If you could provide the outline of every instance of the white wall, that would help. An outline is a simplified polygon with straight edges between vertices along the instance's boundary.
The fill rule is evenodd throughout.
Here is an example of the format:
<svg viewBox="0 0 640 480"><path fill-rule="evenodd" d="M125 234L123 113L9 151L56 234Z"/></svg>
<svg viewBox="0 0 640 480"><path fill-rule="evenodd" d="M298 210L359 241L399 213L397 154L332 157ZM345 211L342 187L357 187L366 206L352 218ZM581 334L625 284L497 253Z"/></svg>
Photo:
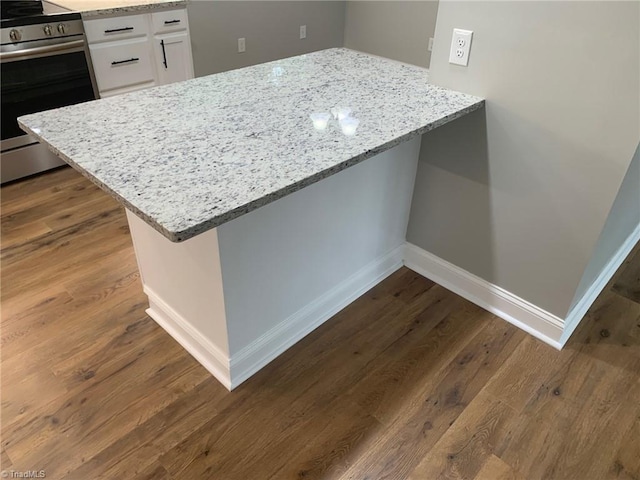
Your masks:
<svg viewBox="0 0 640 480"><path fill-rule="evenodd" d="M597 278L600 273L606 266L609 261L616 253L618 249L640 225L640 144L639 144L619 190L615 201L611 209L590 260L583 275L571 305L577 304Z"/></svg>
<svg viewBox="0 0 640 480"><path fill-rule="evenodd" d="M416 138L229 222L218 227L218 233L231 359L242 349L263 341L262 336L271 332L282 322L288 323L290 331L297 327L296 317L303 310L314 309L313 305L328 294L336 304L334 289L345 283L351 276L404 244L420 140Z"/></svg>
<svg viewBox="0 0 640 480"><path fill-rule="evenodd" d="M243 1L191 0L187 5L190 27L195 75L202 76L324 49L343 46L345 4L341 1ZM241 37L246 38L246 53L237 53L237 40ZM299 39L299 25L307 25L307 39Z"/></svg>
<svg viewBox="0 0 640 480"><path fill-rule="evenodd" d="M434 36L435 27L438 8L438 1L376 1L356 0L346 2L344 33L344 46L353 49L421 66L428 67L430 62L431 54L428 50L429 38Z"/></svg>
<svg viewBox="0 0 640 480"><path fill-rule="evenodd" d="M640 139L640 2L473 2L440 1L436 29L436 42L431 62L431 81L436 84L487 98L486 118L476 114L424 135L408 233L408 241L559 316L566 316ZM454 26L475 31L468 69L448 64L449 41Z"/></svg>

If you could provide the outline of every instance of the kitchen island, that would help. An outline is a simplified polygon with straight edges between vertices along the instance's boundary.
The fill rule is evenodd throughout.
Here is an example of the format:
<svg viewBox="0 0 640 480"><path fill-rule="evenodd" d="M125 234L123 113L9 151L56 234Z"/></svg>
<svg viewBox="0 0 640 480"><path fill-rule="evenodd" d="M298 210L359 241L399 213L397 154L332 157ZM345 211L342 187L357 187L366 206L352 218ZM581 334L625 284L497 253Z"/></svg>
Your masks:
<svg viewBox="0 0 640 480"><path fill-rule="evenodd" d="M332 49L19 118L20 126L125 206L145 292L149 298L148 314L228 388L235 387L371 287L402 266L405 237L422 134L484 106L483 99L429 85L425 69L345 49ZM309 115L332 111L352 119L350 123L331 117L326 126Z"/></svg>

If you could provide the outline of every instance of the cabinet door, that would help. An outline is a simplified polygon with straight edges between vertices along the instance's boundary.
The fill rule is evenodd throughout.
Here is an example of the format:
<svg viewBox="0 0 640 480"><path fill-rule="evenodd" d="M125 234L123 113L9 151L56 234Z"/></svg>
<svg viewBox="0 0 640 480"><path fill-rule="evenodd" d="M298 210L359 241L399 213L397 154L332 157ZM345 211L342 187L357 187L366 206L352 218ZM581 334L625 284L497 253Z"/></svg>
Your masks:
<svg viewBox="0 0 640 480"><path fill-rule="evenodd" d="M89 44L94 44L100 42L108 42L149 35L149 24L147 15L143 14L137 15L125 15L116 17L91 19L83 21L85 34Z"/></svg>
<svg viewBox="0 0 640 480"><path fill-rule="evenodd" d="M172 10L156 12L151 14L153 34L161 35L166 33L188 29L188 21L186 8L176 10Z"/></svg>
<svg viewBox="0 0 640 480"><path fill-rule="evenodd" d="M151 52L151 43L147 37L138 39L130 39L119 42L109 42L92 45L89 48L100 96L103 97L106 91L128 87L145 88L154 84L154 58Z"/></svg>
<svg viewBox="0 0 640 480"><path fill-rule="evenodd" d="M184 31L168 34L155 36L155 50L159 84L166 84L191 79L194 75L189 33Z"/></svg>

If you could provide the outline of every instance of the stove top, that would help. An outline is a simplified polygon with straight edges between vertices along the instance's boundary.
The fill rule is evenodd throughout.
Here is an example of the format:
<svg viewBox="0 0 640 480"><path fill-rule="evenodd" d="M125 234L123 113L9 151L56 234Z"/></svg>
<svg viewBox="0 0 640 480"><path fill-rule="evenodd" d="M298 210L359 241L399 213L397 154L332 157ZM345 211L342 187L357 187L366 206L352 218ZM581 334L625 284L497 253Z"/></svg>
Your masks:
<svg viewBox="0 0 640 480"><path fill-rule="evenodd" d="M49 22L62 21L68 21L82 18L79 12L70 13L66 10L61 8L46 8L54 5L38 0L0 0L1 11L0 14L0 26L2 29L26 26L31 25L45 24Z"/></svg>
<svg viewBox="0 0 640 480"><path fill-rule="evenodd" d="M0 0L0 19L5 20L26 17L43 14L43 5L41 0Z"/></svg>

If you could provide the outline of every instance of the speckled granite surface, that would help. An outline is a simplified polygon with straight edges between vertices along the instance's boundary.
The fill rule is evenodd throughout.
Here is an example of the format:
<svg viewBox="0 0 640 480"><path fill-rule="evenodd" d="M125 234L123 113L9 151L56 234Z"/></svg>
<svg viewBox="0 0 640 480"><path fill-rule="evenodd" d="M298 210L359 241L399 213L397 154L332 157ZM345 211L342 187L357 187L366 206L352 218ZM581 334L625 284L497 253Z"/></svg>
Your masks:
<svg viewBox="0 0 640 480"><path fill-rule="evenodd" d="M65 160L172 241L182 241L262 206L483 106L483 99L427 84L427 70L346 49L331 49L314 53L50 111L20 117L18 122ZM360 122L355 135L347 137L333 118L324 132L316 130L308 116L314 112L328 112L335 106L349 107Z"/></svg>
<svg viewBox="0 0 640 480"><path fill-rule="evenodd" d="M159 9L174 8L186 6L187 0L47 0L53 4L62 7L70 11L81 12L84 18L91 18L103 16L108 16L120 14L143 13Z"/></svg>

